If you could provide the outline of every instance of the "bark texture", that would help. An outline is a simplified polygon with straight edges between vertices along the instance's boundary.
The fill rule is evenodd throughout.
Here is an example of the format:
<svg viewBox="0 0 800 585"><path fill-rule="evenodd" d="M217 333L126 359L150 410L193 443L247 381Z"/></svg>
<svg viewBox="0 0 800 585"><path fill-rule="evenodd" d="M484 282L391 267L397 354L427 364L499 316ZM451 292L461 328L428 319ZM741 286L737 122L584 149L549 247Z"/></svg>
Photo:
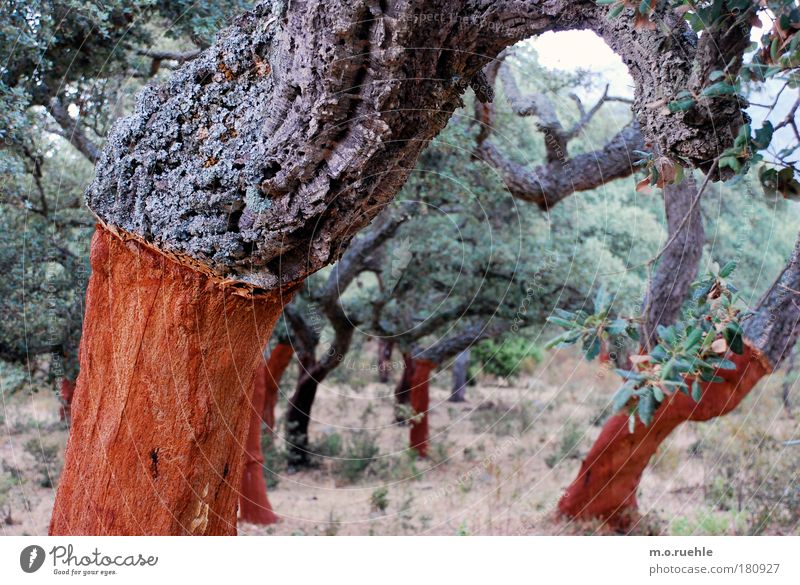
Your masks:
<svg viewBox="0 0 800 585"><path fill-rule="evenodd" d="M414 412L414 417L411 422L409 433L409 447L417 452L420 457L427 457L428 451L429 429L429 410L430 406L429 395L429 380L432 371L436 369L436 363L426 359L414 360L411 380L410 405Z"/></svg>
<svg viewBox="0 0 800 585"><path fill-rule="evenodd" d="M738 97L709 97L687 112L668 113L663 106L681 89L700 90L716 68L735 74L750 32L747 26L710 26L701 40L666 3L655 9L656 30L635 30L633 18L607 18L608 9L589 0L411 0L386 2L330 0L260 3L219 35L216 43L179 68L164 85L147 87L138 98L135 113L115 125L98 163L96 178L87 193L88 204L102 221L169 252L195 261L197 268L230 280L232 285L273 290L295 281L336 260L357 231L368 223L402 186L422 149L444 126L470 84L487 100L491 92L481 91L480 70L508 45L546 31L589 29L603 37L628 66L636 87L633 109L646 140L662 153L704 168L727 146L744 120Z"/></svg>
<svg viewBox="0 0 800 585"><path fill-rule="evenodd" d="M246 300L218 283L135 242L121 240L99 226L91 248L92 275L88 287L84 330L80 351L81 366L73 406L73 422L50 527L51 535L230 534L236 533L236 501L242 473L241 447L244 443L249 423L247 407L257 361L283 305L281 295Z"/></svg>
<svg viewBox="0 0 800 585"><path fill-rule="evenodd" d="M269 359L260 363L256 371L251 402L250 425L245 446L244 467L241 490L239 498L239 520L256 524L268 525L277 522L278 518L273 511L267 495L267 488L263 473L264 460L261 443L262 429L262 421L271 433L274 429L275 421L275 405L277 401L280 379L288 366L294 353L291 345L278 343L270 354Z"/></svg>

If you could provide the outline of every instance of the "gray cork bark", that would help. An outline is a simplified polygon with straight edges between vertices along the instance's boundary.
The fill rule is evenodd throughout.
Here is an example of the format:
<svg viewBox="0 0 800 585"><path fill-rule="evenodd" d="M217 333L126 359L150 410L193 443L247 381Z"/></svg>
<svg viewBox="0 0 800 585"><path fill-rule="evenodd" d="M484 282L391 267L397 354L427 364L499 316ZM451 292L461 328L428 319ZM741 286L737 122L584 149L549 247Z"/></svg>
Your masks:
<svg viewBox="0 0 800 585"><path fill-rule="evenodd" d="M725 96L692 111L672 116L660 108L645 107L653 98L674 95L709 67L694 63L695 57L710 60L683 22L667 14L671 29L634 31L631 17L606 21L606 10L589 1L365 0L266 2L239 18L208 49L176 71L164 85L147 87L138 98L134 114L116 123L98 163L96 177L87 192L87 204L104 223L128 232L169 253L184 256L224 279L269 291L300 279L339 258L354 234L374 217L401 188L422 149L445 126L473 77L506 46L543 31L590 28L600 33L628 64L637 85L635 112L647 140L664 144L662 149L701 167L731 140L718 129L737 128L743 119L738 103Z"/></svg>

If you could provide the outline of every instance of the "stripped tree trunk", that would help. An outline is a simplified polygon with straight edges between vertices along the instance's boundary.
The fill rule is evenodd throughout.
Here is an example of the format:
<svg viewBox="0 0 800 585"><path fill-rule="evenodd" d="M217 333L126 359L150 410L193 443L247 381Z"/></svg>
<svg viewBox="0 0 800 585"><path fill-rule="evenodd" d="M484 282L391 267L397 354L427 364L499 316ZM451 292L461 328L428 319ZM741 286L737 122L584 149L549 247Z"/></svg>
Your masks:
<svg viewBox="0 0 800 585"><path fill-rule="evenodd" d="M279 382L293 355L292 345L278 343L272 351L267 361L259 364L254 381L251 403L250 425L245 446L244 467L241 490L239 498L239 520L256 524L268 525L277 522L278 518L273 511L267 495L267 488L263 473L264 459L261 444L261 433L262 421L266 424L271 433L275 425L274 407L278 394Z"/></svg>
<svg viewBox="0 0 800 585"><path fill-rule="evenodd" d="M410 405L414 412L414 416L411 422L409 434L409 447L417 452L420 457L427 457L428 450L429 428L429 380L431 372L436 368L436 363L426 359L414 360L410 384Z"/></svg>
<svg viewBox="0 0 800 585"><path fill-rule="evenodd" d="M91 243L92 274L87 291L86 316L80 350L81 366L75 393L72 427L50 528L51 534L235 534L236 506L242 471L241 446L245 440L249 422L247 409L256 363L283 306L280 296L250 299L235 295L215 281L136 242L122 240L99 226Z"/></svg>
<svg viewBox="0 0 800 585"><path fill-rule="evenodd" d="M449 399L452 402L463 402L467 399L465 397L470 361L471 349L466 349L458 354L454 362L453 369L453 389Z"/></svg>
<svg viewBox="0 0 800 585"><path fill-rule="evenodd" d="M319 363L305 355L299 359L301 367L294 393L289 400L286 417L286 437L289 463L294 466L305 466L310 463L309 438L308 431L312 408L318 387L327 374L319 367Z"/></svg>
<svg viewBox="0 0 800 585"><path fill-rule="evenodd" d="M272 351L267 362L262 367L263 376L257 378L257 382L260 378L265 388L265 398L262 418L267 427L268 431L274 432L276 423L275 409L278 403L280 383L282 378L289 365L294 354L294 349L291 344L279 342Z"/></svg>
<svg viewBox="0 0 800 585"><path fill-rule="evenodd" d="M59 399L60 403L59 412L60 420L65 421L68 425L71 424L71 409L75 388L75 382L67 378L62 378L61 380L59 392Z"/></svg>
<svg viewBox="0 0 800 585"><path fill-rule="evenodd" d="M779 277L761 299L756 309L744 324L745 350L742 356L729 353L726 357L736 364L736 370L720 370L716 373L724 382L702 384L702 398L697 403L678 391L666 399L657 410L652 423L645 427L638 419L633 434L627 430L628 416L619 414L610 418L583 463L578 476L567 489L558 506L562 513L573 518L603 518L614 528L625 529L637 515L636 493L643 471L659 446L676 427L685 421L705 421L727 414L743 400L761 378L777 368L795 345L800 331L800 307L796 299L800 285L800 238L791 257Z"/></svg>

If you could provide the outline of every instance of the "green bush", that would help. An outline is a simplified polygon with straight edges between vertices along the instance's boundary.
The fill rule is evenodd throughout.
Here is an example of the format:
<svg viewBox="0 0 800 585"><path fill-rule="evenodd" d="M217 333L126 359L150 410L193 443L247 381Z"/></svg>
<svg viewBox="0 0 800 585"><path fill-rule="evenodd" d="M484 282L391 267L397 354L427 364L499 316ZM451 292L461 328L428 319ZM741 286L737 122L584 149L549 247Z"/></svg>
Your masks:
<svg viewBox="0 0 800 585"><path fill-rule="evenodd" d="M541 348L523 337L512 337L499 342L490 339L482 342L473 347L471 355L472 362L470 370L470 379L474 379L474 373L483 372L504 378L514 378L523 370L527 369L532 370L542 359L543 353Z"/></svg>

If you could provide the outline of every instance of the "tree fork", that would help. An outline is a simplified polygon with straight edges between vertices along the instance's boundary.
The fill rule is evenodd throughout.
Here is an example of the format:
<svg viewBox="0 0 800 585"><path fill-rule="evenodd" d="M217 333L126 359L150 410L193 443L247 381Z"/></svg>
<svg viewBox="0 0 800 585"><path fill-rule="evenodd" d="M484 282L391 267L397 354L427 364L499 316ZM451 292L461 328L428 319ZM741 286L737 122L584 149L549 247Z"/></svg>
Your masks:
<svg viewBox="0 0 800 585"><path fill-rule="evenodd" d="M170 259L135 240L125 241L98 225L91 247L92 274L87 291L85 321L80 350L80 370L73 405L72 427L50 527L52 535L236 534L236 502L244 463L240 453L248 428L248 400L259 355L290 293L275 293L259 298L244 298L211 278Z"/></svg>

